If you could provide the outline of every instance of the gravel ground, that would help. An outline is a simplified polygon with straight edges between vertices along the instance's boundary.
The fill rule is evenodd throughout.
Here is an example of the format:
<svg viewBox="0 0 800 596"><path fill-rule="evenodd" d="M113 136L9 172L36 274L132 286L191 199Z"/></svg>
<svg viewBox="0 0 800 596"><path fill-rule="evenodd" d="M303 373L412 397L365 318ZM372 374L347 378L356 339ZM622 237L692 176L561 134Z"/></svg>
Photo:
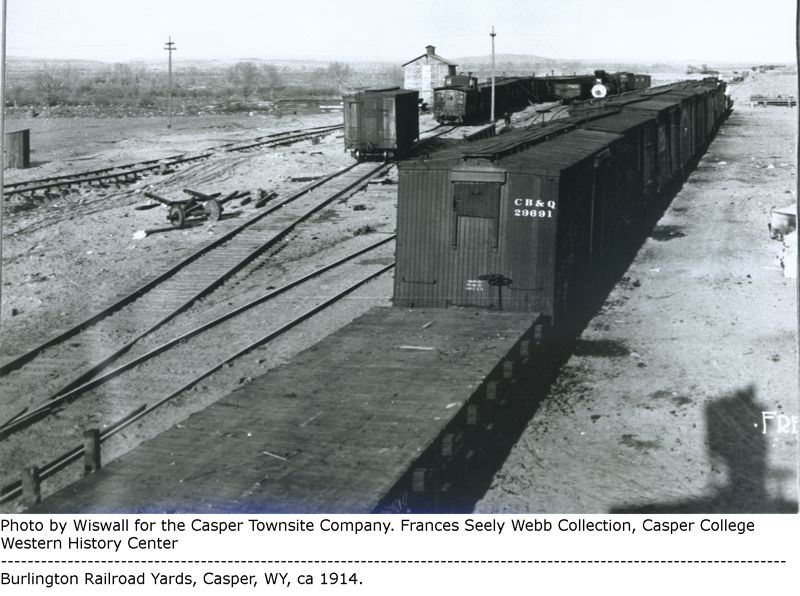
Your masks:
<svg viewBox="0 0 800 596"><path fill-rule="evenodd" d="M234 154L221 154L163 176L153 175L120 189L88 189L62 197L26 203L17 199L8 202L4 224L0 353L6 359L82 319L115 296L139 286L143 280L259 212L251 203L241 207L236 200L225 208L232 217L175 230L167 224L165 207L139 211L133 207L147 202L142 193L148 189L168 197L179 197L185 187L208 193L264 189L278 192L278 200L308 184L309 180L330 173L354 162L344 151L341 133L332 133L318 142L306 141L286 147ZM16 179L28 179L187 152L198 152L212 145L251 138L272 132L336 123L342 115L268 119L244 116L240 127L232 117L211 116L199 119L179 119L171 132L154 134L155 119L34 121L42 136L31 136L36 155L47 162L27 170L14 172ZM272 285L276 286L394 232L397 175L391 170L385 181L327 207L275 247L271 258L232 291L242 301ZM290 334L226 367L163 408L155 419L132 427L104 444L104 460L114 458L223 396L252 377L283 362L376 305L388 305L392 293L390 273L365 286L320 316L295 328ZM37 454L48 439L33 430L16 435L0 454L4 462L18 470L26 453L25 465L41 465L52 458ZM193 322L197 325L230 308L230 288L204 299L173 325L174 336ZM72 428L73 412L65 412L59 427L79 445L81 431L105 419L107 413L93 401ZM263 326L311 307L315 294L277 302L269 321L252 321ZM375 254L362 257L348 275L360 276L392 260L392 245ZM46 495L80 476L77 466L42 485ZM92 130L93 143L65 145L63 140L82 129ZM128 137L111 151L95 154L104 141L121 133ZM117 419L132 409L109 394L108 401ZM4 402L1 409L3 421L23 406ZM4 464L3 485L19 476ZM145 401L155 402L163 388L154 386ZM135 232L148 229L148 236L134 240ZM158 339L142 342L145 348ZM68 408L81 408L79 400Z"/></svg>
<svg viewBox="0 0 800 596"><path fill-rule="evenodd" d="M783 244L768 238L769 209L795 200L797 158L795 153L796 111L785 108L751 108L747 100L751 93L796 94L797 76L781 73L758 74L732 90L737 103L731 116L599 312L584 331L566 365L477 508L481 512L597 513L615 511L709 512L797 510L797 280L784 278L781 263ZM780 426L794 417L795 429Z"/></svg>
<svg viewBox="0 0 800 596"><path fill-rule="evenodd" d="M768 237L769 208L791 202L796 188L795 111L782 108L750 108L745 99L752 93L795 94L796 76L772 72L752 77L732 89L738 103L732 116L600 312L588 326L550 392L477 509L484 511L598 512L654 508L774 510L796 499L796 435L779 432L777 416L764 430L761 411L797 415L795 284L781 274L782 245ZM43 201L9 201L4 222L0 353L5 357L47 337L164 266L225 231L254 211L252 205L235 209L240 216L178 231L167 229L164 207L137 212L145 189L176 197L186 187L207 192L266 189L284 196L305 184L302 179L331 172L351 162L338 133L315 144L309 141L279 149L215 157L167 176L152 176L121 189L89 190ZM13 124L32 127L33 169L7 172L9 182L189 152L268 133L337 122L341 115L280 118L242 115L178 119L168 132L162 119L36 119ZM387 305L391 295L391 275L369 285L316 321L299 326L294 334L209 378L206 383L165 407L157 425L139 425L103 447L105 457L114 457L219 398L254 374L284 361L375 305ZM327 261L340 252L343 240L365 225L385 234L394 229L395 186L375 187L324 213L301 229L278 256L302 270L302 263ZM201 318L220 306L212 298L191 312ZM78 476L78 470L44 486L46 493ZM144 229L162 231L134 241L133 233Z"/></svg>

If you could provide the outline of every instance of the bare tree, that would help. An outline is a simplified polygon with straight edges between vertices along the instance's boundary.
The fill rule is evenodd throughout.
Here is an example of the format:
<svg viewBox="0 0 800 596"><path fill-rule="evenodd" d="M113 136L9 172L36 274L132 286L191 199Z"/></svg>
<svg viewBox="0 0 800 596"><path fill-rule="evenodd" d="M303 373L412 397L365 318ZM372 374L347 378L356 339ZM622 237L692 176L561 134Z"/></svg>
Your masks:
<svg viewBox="0 0 800 596"><path fill-rule="evenodd" d="M67 100L75 77L73 72L70 67L54 68L46 64L38 71L34 77L34 88L38 98L46 104L52 106L65 103Z"/></svg>
<svg viewBox="0 0 800 596"><path fill-rule="evenodd" d="M227 74L228 81L237 89L241 92L245 100L255 91L259 88L261 79L261 73L256 65L252 62L239 62L228 69Z"/></svg>
<svg viewBox="0 0 800 596"><path fill-rule="evenodd" d="M344 87L344 83L352 76L353 72L352 68L348 65L337 62L332 62L327 68L326 75L329 77L330 81L336 84L340 91Z"/></svg>

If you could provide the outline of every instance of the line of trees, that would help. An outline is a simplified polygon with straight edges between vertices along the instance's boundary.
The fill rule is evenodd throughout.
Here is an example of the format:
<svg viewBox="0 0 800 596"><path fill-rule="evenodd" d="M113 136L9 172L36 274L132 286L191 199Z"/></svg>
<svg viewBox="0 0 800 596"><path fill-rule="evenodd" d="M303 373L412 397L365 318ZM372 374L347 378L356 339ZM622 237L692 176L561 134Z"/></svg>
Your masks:
<svg viewBox="0 0 800 596"><path fill-rule="evenodd" d="M68 106L73 105L154 107L165 105L169 92L168 73L164 70L155 70L142 62L112 64L106 67L91 69L77 69L71 66L54 66L46 64L34 71L26 73L9 72L7 84L7 103L14 106ZM271 101L283 97L340 95L351 82L364 83L350 65L337 62L311 69L282 67L251 61L242 61L225 68L201 68L196 66L178 67L173 72L173 97L189 103L213 103L237 101ZM397 84L398 69L387 68L384 72L371 73L371 79L378 78L377 84Z"/></svg>

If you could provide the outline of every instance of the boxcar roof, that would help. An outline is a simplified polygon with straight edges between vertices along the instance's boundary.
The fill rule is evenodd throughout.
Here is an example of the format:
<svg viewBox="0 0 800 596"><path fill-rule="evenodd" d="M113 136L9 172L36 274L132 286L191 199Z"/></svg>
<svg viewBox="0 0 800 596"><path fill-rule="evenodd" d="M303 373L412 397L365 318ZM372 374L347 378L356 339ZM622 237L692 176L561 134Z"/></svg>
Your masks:
<svg viewBox="0 0 800 596"><path fill-rule="evenodd" d="M530 145L532 139L537 134L542 135L548 132L552 133L552 129L543 129L511 131L501 136L443 150L432 155L430 159L414 159L401 162L401 169L450 169L454 168L485 165L487 160L491 161L493 166L513 170L547 170L550 174L566 169L604 149L621 137L611 133L578 129L560 134L554 138Z"/></svg>
<svg viewBox="0 0 800 596"><path fill-rule="evenodd" d="M653 121L655 117L651 112L643 110L625 111L610 115L605 118L599 118L582 124L585 129L616 133L622 133L628 130L639 126L647 122Z"/></svg>
<svg viewBox="0 0 800 596"><path fill-rule="evenodd" d="M583 75L568 75L550 76L544 77L545 80L563 83L593 82L598 78L593 74L585 74Z"/></svg>
<svg viewBox="0 0 800 596"><path fill-rule="evenodd" d="M371 96L375 96L394 97L403 95L418 94L418 90L412 90L395 87L396 88L376 89L371 89L354 93L346 97L355 97L364 94L368 94Z"/></svg>
<svg viewBox="0 0 800 596"><path fill-rule="evenodd" d="M500 163L518 163L526 168L539 168L557 171L566 169L603 150L619 139L621 135L597 131L578 129L561 135L546 142L510 156Z"/></svg>
<svg viewBox="0 0 800 596"><path fill-rule="evenodd" d="M673 98L661 96L657 99L650 99L640 102L631 103L627 105L627 108L632 109L656 111L660 113L670 110L680 105L680 98Z"/></svg>

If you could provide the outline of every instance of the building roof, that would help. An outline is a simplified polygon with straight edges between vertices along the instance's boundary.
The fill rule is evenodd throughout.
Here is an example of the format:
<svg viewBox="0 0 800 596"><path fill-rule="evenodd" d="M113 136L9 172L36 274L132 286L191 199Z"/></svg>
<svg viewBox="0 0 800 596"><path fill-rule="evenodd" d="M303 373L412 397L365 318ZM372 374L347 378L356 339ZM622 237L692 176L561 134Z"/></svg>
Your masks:
<svg viewBox="0 0 800 596"><path fill-rule="evenodd" d="M452 62L434 53L425 53L403 64L402 63L402 68L416 61L426 57L432 58L441 62L447 65L453 66L457 66L457 63Z"/></svg>

